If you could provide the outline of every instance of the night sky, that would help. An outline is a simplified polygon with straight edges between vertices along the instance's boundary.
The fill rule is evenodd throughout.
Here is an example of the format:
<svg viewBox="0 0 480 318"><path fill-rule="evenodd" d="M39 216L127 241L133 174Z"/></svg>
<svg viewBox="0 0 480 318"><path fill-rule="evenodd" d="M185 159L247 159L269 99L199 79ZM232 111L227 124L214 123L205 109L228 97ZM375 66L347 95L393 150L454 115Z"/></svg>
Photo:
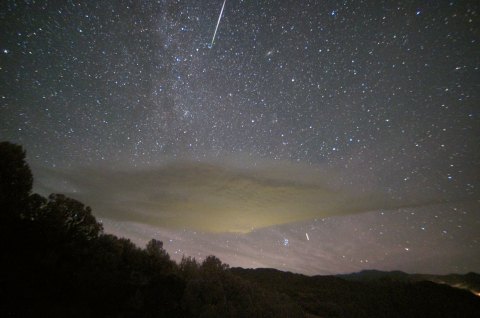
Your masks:
<svg viewBox="0 0 480 318"><path fill-rule="evenodd" d="M0 12L0 138L23 145L35 177L35 191L45 195L58 191L88 204L109 233L127 237L142 246L152 238L161 239L172 257L193 256L201 260L212 253L231 266L269 267L309 274L342 273L370 269L431 273L480 271L480 4L475 1L226 1L214 42L213 38L223 0L162 1L60 1L56 4L45 1L2 1Z"/></svg>

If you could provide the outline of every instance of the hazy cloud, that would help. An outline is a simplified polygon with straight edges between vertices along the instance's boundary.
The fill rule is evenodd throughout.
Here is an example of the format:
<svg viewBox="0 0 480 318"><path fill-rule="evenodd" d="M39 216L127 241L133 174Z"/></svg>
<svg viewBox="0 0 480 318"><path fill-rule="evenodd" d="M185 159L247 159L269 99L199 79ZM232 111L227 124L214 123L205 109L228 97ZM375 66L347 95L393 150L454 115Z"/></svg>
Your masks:
<svg viewBox="0 0 480 318"><path fill-rule="evenodd" d="M287 163L271 165L265 164L258 167L245 169L216 163L178 162L163 165L155 168L142 169L80 168L71 169L41 170L37 190L43 193L62 192L91 206L98 217L121 221L138 222L165 228L180 228L195 229L212 232L248 232L254 229L318 218L378 210L438 203L442 199L434 198L394 198L385 193L366 192L362 187L352 188L339 188L334 185L335 172L324 169L314 169Z"/></svg>

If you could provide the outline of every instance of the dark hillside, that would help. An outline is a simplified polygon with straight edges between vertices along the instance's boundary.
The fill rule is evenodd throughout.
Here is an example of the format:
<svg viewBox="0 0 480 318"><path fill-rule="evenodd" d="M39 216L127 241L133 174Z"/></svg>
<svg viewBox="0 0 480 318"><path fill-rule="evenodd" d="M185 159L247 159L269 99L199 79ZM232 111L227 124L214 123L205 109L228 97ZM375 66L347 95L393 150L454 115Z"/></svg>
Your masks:
<svg viewBox="0 0 480 318"><path fill-rule="evenodd" d="M348 280L334 276L315 276L311 277L269 269L252 269L232 268L231 272L243 278L257 283L264 288L276 290L289 296L300 304L306 313L322 317L477 317L480 310L480 298L465 290L456 289L444 284L442 285L427 281L419 282L408 282L403 275L393 275L403 278L399 280L378 280L370 278L363 281Z"/></svg>
<svg viewBox="0 0 480 318"><path fill-rule="evenodd" d="M468 290L480 296L480 275L475 273L468 273L464 275L456 274L442 275L420 274L408 274L403 272L397 271L386 272L374 270L366 270L357 273L338 275L336 276L350 281L365 282L408 282L412 283L417 282L428 281L440 284L445 284L456 288Z"/></svg>

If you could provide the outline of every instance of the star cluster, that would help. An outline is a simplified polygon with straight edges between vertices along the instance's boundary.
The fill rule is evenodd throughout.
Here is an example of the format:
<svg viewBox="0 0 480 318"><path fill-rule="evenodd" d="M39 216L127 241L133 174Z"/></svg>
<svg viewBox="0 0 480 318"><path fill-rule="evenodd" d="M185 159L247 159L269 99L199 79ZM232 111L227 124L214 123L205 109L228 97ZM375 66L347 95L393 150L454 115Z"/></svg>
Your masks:
<svg viewBox="0 0 480 318"><path fill-rule="evenodd" d="M114 210L121 202L92 206L110 231L144 242L145 236L161 236L170 253L192 255L219 254L225 262L245 266L268 266L312 273L347 271L373 267L438 272L480 270L480 245L480 217L479 213L480 161L480 40L479 5L471 1L430 2L418 1L227 1L213 47L211 40L223 1L66 1L62 3L4 1L0 8L1 35L0 52L0 138L23 144L36 176L38 191L66 192L89 203L85 184L74 184L85 167L116 169L121 172L156 169L174 161L204 163L257 171L278 163L286 168L282 176L291 185L298 181L296 164L328 179L316 182L334 192L354 189L356 193L375 194L404 205L374 205L368 213L307 220L293 217L290 222L267 222L272 226L244 234L201 234L203 239L193 239L197 230L187 225L180 230L131 218L127 220L105 210ZM425 260L415 268L414 259ZM288 207L296 214L293 200ZM176 239L172 243L165 233Z"/></svg>

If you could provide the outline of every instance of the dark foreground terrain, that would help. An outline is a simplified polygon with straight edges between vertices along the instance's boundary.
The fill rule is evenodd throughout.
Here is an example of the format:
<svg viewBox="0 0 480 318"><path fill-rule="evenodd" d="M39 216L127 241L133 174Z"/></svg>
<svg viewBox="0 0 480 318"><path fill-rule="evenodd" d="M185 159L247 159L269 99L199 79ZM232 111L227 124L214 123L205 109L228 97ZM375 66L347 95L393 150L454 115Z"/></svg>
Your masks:
<svg viewBox="0 0 480 318"><path fill-rule="evenodd" d="M199 263L193 258L185 258L178 264L172 261L159 241L151 240L143 250L128 240L104 233L102 226L94 217L90 208L75 200L60 194L52 194L47 198L31 193L33 178L21 147L4 141L0 145L0 244L2 269L0 273L0 317L276 317L478 317L480 312L480 298L468 290L478 288L478 274L471 274L440 277L377 272L373 271L341 276L317 276L311 277L268 269L252 269L229 268L213 255ZM467 289L452 288L449 284Z"/></svg>
<svg viewBox="0 0 480 318"><path fill-rule="evenodd" d="M278 291L287 295L299 305L308 317L436 317L478 317L479 313L480 297L474 295L471 291L454 288L444 283L440 284L430 281L432 277L436 279L442 276L427 275L410 275L403 273L401 281L396 278L396 272L392 275L391 273L375 271L370 271L338 276L308 276L280 271L272 269L252 269L232 268L231 272L245 279L258 284L262 287ZM479 275L471 273L466 275L455 275L459 281L468 281L470 276L475 276L478 282ZM376 273L375 278L370 276L371 272ZM426 276L421 280L419 276Z"/></svg>

